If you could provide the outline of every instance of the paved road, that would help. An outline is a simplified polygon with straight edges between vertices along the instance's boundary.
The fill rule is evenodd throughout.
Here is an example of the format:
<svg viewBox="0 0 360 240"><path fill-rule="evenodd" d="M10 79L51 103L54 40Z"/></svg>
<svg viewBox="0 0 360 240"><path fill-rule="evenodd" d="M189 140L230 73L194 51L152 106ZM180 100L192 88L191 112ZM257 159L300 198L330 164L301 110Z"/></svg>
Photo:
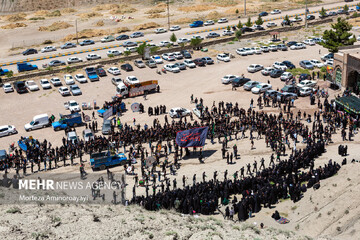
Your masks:
<svg viewBox="0 0 360 240"><path fill-rule="evenodd" d="M48 63L52 60L46 59L42 60L44 58L60 54L64 54L84 50L93 50L103 58L107 57L106 53L109 49L96 50L98 49L115 45L120 44L125 41L117 41L115 42L105 43L97 42L93 45L87 46L77 46L76 48L68 49L58 49L57 51L48 53L39 53L34 55L24 56L20 54L16 55L10 56L2 60L2 64L0 65L22 61L29 61L29 59L39 59L32 62L37 65L40 69L42 65ZM210 30L214 28L225 27L229 25L235 25L238 23L239 19L235 19L228 22L229 23L219 24L198 28L184 28L180 30L175 32L177 38L191 38L192 34L196 34L204 37L208 34L207 32L199 33L194 33L200 31L206 31ZM146 40L150 40L154 43L157 44L165 40L169 40L170 36L173 32L169 32L160 34L151 33L151 32L140 38L130 39L131 40L141 41ZM264 21L271 21L276 23L280 26L281 19L273 20L271 19L283 17L286 15L293 16L297 14L304 14L304 9L296 9L283 12L281 14L271 15L263 17ZM314 7L309 8L309 12L319 11L323 7L327 9L331 9L343 6L346 4L342 1L341 3L337 3ZM88 53L81 53L73 55L82 58L84 61ZM4 67L17 73L16 65L13 65ZM70 56L58 56L57 59L64 61ZM116 50L124 51L124 47L115 47ZM358 2L353 2L347 5L355 6ZM243 23L247 22L245 18L240 20ZM217 30L216 32L220 33L224 30ZM315 13L314 14L317 18L319 14ZM304 15L300 17L304 19ZM356 7L349 7L354 8Z"/></svg>

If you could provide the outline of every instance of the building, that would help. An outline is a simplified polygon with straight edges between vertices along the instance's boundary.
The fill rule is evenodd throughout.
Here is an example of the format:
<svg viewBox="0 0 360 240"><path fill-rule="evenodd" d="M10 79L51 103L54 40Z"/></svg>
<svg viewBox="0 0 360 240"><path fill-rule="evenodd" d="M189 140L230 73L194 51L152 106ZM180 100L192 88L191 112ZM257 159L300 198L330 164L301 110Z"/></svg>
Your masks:
<svg viewBox="0 0 360 240"><path fill-rule="evenodd" d="M341 48L338 53L334 53L334 67L332 73L332 79L333 83L340 87L351 89L354 93L359 94L360 84L360 45L352 45L354 46L345 47Z"/></svg>

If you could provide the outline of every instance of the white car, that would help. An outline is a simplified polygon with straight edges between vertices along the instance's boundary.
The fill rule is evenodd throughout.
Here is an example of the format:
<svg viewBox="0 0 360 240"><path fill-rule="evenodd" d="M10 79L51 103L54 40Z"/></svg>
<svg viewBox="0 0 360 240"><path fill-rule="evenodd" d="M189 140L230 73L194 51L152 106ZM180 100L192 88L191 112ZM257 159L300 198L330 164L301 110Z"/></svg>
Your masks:
<svg viewBox="0 0 360 240"><path fill-rule="evenodd" d="M196 66L196 65L192 60L188 59L187 59L183 61L185 62L184 63L187 67L191 68L195 68Z"/></svg>
<svg viewBox="0 0 360 240"><path fill-rule="evenodd" d="M269 13L273 14L281 14L281 10L277 9L275 9Z"/></svg>
<svg viewBox="0 0 360 240"><path fill-rule="evenodd" d="M75 76L75 80L79 82L80 83L87 83L87 78L82 74L76 74Z"/></svg>
<svg viewBox="0 0 360 240"><path fill-rule="evenodd" d="M174 52L173 54L176 59L179 60L184 58L182 54L180 53L182 52Z"/></svg>
<svg viewBox="0 0 360 240"><path fill-rule="evenodd" d="M259 83L259 84L252 88L251 91L252 93L256 94L264 92L273 88L272 87L270 84L266 83Z"/></svg>
<svg viewBox="0 0 360 240"><path fill-rule="evenodd" d="M191 38L194 39L200 39L204 40L204 37L203 37L199 35L195 35Z"/></svg>
<svg viewBox="0 0 360 240"><path fill-rule="evenodd" d="M1 137L6 136L13 135L11 134L16 134L17 132L16 128L14 126L10 125L3 125L5 126L0 126L0 135Z"/></svg>
<svg viewBox="0 0 360 240"><path fill-rule="evenodd" d="M224 54L219 54L217 55L217 59L220 61L229 62L230 60L230 58L228 54L226 54L222 53Z"/></svg>
<svg viewBox="0 0 360 240"><path fill-rule="evenodd" d="M150 57L153 61L155 61L156 64L160 64L163 63L163 59L158 55L155 55Z"/></svg>
<svg viewBox="0 0 360 240"><path fill-rule="evenodd" d="M273 67L265 67L262 71L261 69L261 74L265 76L269 76L270 74L274 69Z"/></svg>
<svg viewBox="0 0 360 240"><path fill-rule="evenodd" d="M94 60L101 59L101 56L97 54L88 54L86 57L87 60Z"/></svg>
<svg viewBox="0 0 360 240"><path fill-rule="evenodd" d="M175 57L173 53L164 53L163 55L162 53L162 57L164 60L171 61L175 61Z"/></svg>
<svg viewBox="0 0 360 240"><path fill-rule="evenodd" d="M70 101L64 103L64 106L66 110L70 110L72 112L77 112L81 111L79 104L74 100L70 100Z"/></svg>
<svg viewBox="0 0 360 240"><path fill-rule="evenodd" d="M181 43L185 43L190 42L190 40L186 38L180 38L176 41L180 44Z"/></svg>
<svg viewBox="0 0 360 240"><path fill-rule="evenodd" d="M314 46L316 44L314 40L310 39L307 39L302 42L307 45Z"/></svg>
<svg viewBox="0 0 360 240"><path fill-rule="evenodd" d="M41 49L41 51L42 53L47 52L56 51L56 47L52 46L47 46Z"/></svg>
<svg viewBox="0 0 360 240"><path fill-rule="evenodd" d="M117 56L121 55L121 51L117 50L110 50L108 51L107 52L107 56Z"/></svg>
<svg viewBox="0 0 360 240"><path fill-rule="evenodd" d="M171 109L170 108L169 114L171 118L180 117L184 117L190 115L190 110L184 108L176 107Z"/></svg>
<svg viewBox="0 0 360 240"><path fill-rule="evenodd" d="M288 68L287 67L284 63L276 61L276 63L275 61L273 65L272 65L275 69L279 69L284 71Z"/></svg>
<svg viewBox="0 0 360 240"><path fill-rule="evenodd" d="M136 78L138 77L133 76L129 76L125 78L124 82L130 85L137 84L141 82Z"/></svg>
<svg viewBox="0 0 360 240"><path fill-rule="evenodd" d="M172 31L176 31L181 30L181 27L177 25L173 25L175 26L171 26L169 30Z"/></svg>
<svg viewBox="0 0 360 240"><path fill-rule="evenodd" d="M329 66L333 66L334 64L334 60L333 59L329 59L325 61L327 62L324 63L324 65Z"/></svg>
<svg viewBox="0 0 360 240"><path fill-rule="evenodd" d="M204 26L214 25L216 23L212 20L208 20L204 22Z"/></svg>
<svg viewBox="0 0 360 240"><path fill-rule="evenodd" d="M247 53L247 55L253 55L254 53L254 51L250 48L243 48Z"/></svg>
<svg viewBox="0 0 360 240"><path fill-rule="evenodd" d="M224 30L222 34L224 36L231 36L235 33L233 31L229 30Z"/></svg>
<svg viewBox="0 0 360 240"><path fill-rule="evenodd" d="M357 41L360 41L360 34L357 38Z"/></svg>
<svg viewBox="0 0 360 240"><path fill-rule="evenodd" d="M51 86L50 82L46 79L41 79L40 82L41 87L44 89L50 89L51 87Z"/></svg>
<svg viewBox="0 0 360 240"><path fill-rule="evenodd" d="M250 73L254 73L259 71L263 69L264 68L263 65L257 64L252 64L247 67L247 71Z"/></svg>
<svg viewBox="0 0 360 240"><path fill-rule="evenodd" d="M171 72L176 73L180 72L179 66L178 68L175 64L166 64L168 65L164 65L164 69L167 71Z"/></svg>
<svg viewBox="0 0 360 240"><path fill-rule="evenodd" d="M124 51L132 53L137 51L137 47L126 47L124 50Z"/></svg>
<svg viewBox="0 0 360 240"><path fill-rule="evenodd" d="M298 84L296 85L300 88L307 87L312 87L316 86L317 81L316 83L316 81L308 80L303 80Z"/></svg>
<svg viewBox="0 0 360 240"><path fill-rule="evenodd" d="M247 51L243 48L238 48L237 50L236 48L236 53L242 56L247 56L248 55Z"/></svg>
<svg viewBox="0 0 360 240"><path fill-rule="evenodd" d="M268 22L266 25L266 27L271 28L271 27L275 27L278 25L276 23L272 22Z"/></svg>
<svg viewBox="0 0 360 240"><path fill-rule="evenodd" d="M251 50L253 53L258 54L262 54L262 52L261 48L257 47L252 47Z"/></svg>
<svg viewBox="0 0 360 240"><path fill-rule="evenodd" d="M82 62L84 61L80 58L76 57L70 57L67 59L67 63L69 64L74 63Z"/></svg>
<svg viewBox="0 0 360 240"><path fill-rule="evenodd" d="M306 45L302 43L297 43L293 45L289 48L292 50L305 49L306 47Z"/></svg>
<svg viewBox="0 0 360 240"><path fill-rule="evenodd" d="M64 96L70 95L70 90L66 87L60 87L59 90L58 90L61 95Z"/></svg>
<svg viewBox="0 0 360 240"><path fill-rule="evenodd" d="M70 85L75 84L75 82L72 76L73 75L67 74L63 76L65 77L64 78L66 85Z"/></svg>
<svg viewBox="0 0 360 240"><path fill-rule="evenodd" d="M54 86L61 86L62 84L61 80L57 77L53 77L55 78L51 78L50 81Z"/></svg>
<svg viewBox="0 0 360 240"><path fill-rule="evenodd" d="M107 68L109 69L107 70L110 74L117 75L121 74L120 69L117 67L109 67L111 68Z"/></svg>
<svg viewBox="0 0 360 240"><path fill-rule="evenodd" d="M320 61L315 59L311 59L313 60L310 60L311 64L316 67L319 68L323 67L325 65Z"/></svg>
<svg viewBox="0 0 360 240"><path fill-rule="evenodd" d="M290 18L290 22L301 22L302 20L302 18L300 17L296 17L291 19Z"/></svg>
<svg viewBox="0 0 360 240"><path fill-rule="evenodd" d="M293 79L293 77L292 73L288 72L284 72L280 77L280 80L283 81L288 81L292 79Z"/></svg>
<svg viewBox="0 0 360 240"><path fill-rule="evenodd" d="M167 32L168 31L164 28L157 28L155 31L156 34L163 33Z"/></svg>
<svg viewBox="0 0 360 240"><path fill-rule="evenodd" d="M269 48L269 50L273 52L278 51L278 47L275 45L270 45Z"/></svg>
<svg viewBox="0 0 360 240"><path fill-rule="evenodd" d="M302 87L301 89L300 87L299 94L301 96L308 96L312 93L316 91L314 88L310 87Z"/></svg>
<svg viewBox="0 0 360 240"><path fill-rule="evenodd" d="M171 45L173 44L169 41L162 41L157 45L160 47L166 47L170 45Z"/></svg>
<svg viewBox="0 0 360 240"><path fill-rule="evenodd" d="M257 81L250 81L246 83L245 83L243 87L245 91L246 90L249 91L254 87L258 85L260 83Z"/></svg>
<svg viewBox="0 0 360 240"><path fill-rule="evenodd" d="M228 19L226 18L220 18L218 21L218 23L227 23L228 21Z"/></svg>
<svg viewBox="0 0 360 240"><path fill-rule="evenodd" d="M269 47L265 46L260 47L261 51L264 52L269 52L270 51Z"/></svg>
<svg viewBox="0 0 360 240"><path fill-rule="evenodd" d="M225 75L221 80L221 81L223 84L227 84L232 83L233 80L239 77L235 75Z"/></svg>
<svg viewBox="0 0 360 240"><path fill-rule="evenodd" d="M9 83L4 83L3 88L5 93L11 92L15 91L14 90L11 84Z"/></svg>

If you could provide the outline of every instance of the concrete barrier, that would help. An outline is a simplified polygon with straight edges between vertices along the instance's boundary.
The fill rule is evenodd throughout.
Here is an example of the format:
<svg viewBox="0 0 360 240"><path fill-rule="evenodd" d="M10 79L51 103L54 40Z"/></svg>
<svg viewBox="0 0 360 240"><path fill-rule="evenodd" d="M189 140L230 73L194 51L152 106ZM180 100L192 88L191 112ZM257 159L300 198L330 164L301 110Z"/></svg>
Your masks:
<svg viewBox="0 0 360 240"><path fill-rule="evenodd" d="M104 59L73 64L66 66L76 69L82 69L89 66L103 65L106 64L118 63L122 61L129 61L141 58L140 54L132 54L128 56L123 56L115 57ZM2 82L10 82L25 79L29 79L37 77L49 75L58 73L62 72L66 73L66 67L57 67L52 70L47 70L45 69L34 71L22 73L10 78L4 78ZM273 29L272 29L250 33L247 33L241 36L240 39L245 39L262 36L269 36L269 33L274 31L281 32L295 31L300 29L305 26L301 24L301 25L290 27L291 26ZM230 37L224 37L219 39L206 41L200 44L201 47L203 47L231 41L234 39L234 35ZM180 51L184 49L189 49L193 48L189 44L183 47L179 47L165 48L160 50L156 52L157 56L170 51L173 52ZM316 21L312 21L308 23L309 26L322 24L332 22L334 18L328 18Z"/></svg>

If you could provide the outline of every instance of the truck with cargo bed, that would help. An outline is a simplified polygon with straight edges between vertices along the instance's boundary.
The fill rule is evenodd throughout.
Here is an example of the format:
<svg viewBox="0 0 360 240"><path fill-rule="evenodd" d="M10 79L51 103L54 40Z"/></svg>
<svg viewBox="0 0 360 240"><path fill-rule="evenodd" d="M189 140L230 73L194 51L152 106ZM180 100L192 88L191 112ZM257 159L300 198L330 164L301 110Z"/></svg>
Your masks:
<svg viewBox="0 0 360 240"><path fill-rule="evenodd" d="M96 81L100 80L99 79L99 77L97 73L96 68L92 67L88 67L86 68L85 69L85 73L86 73L88 77L91 82Z"/></svg>
<svg viewBox="0 0 360 240"><path fill-rule="evenodd" d="M122 82L118 84L116 88L117 94L121 95L123 97L133 97L142 95L157 91L158 85L158 81L156 80L148 80L150 81L146 81L135 84L129 85L130 84L126 85L126 84Z"/></svg>
<svg viewBox="0 0 360 240"><path fill-rule="evenodd" d="M116 166L119 165L123 165L127 164L127 159L124 153L114 154L113 154L109 151L102 151L104 152L96 153L92 153L90 156L90 164L92 169L94 170L101 169L99 170L104 170L108 167Z"/></svg>
<svg viewBox="0 0 360 240"><path fill-rule="evenodd" d="M75 127L80 126L83 124L81 115L78 112L76 113L65 115L60 114L60 118L59 121L54 122L53 121L52 126L55 131L67 129L65 128L70 127Z"/></svg>

